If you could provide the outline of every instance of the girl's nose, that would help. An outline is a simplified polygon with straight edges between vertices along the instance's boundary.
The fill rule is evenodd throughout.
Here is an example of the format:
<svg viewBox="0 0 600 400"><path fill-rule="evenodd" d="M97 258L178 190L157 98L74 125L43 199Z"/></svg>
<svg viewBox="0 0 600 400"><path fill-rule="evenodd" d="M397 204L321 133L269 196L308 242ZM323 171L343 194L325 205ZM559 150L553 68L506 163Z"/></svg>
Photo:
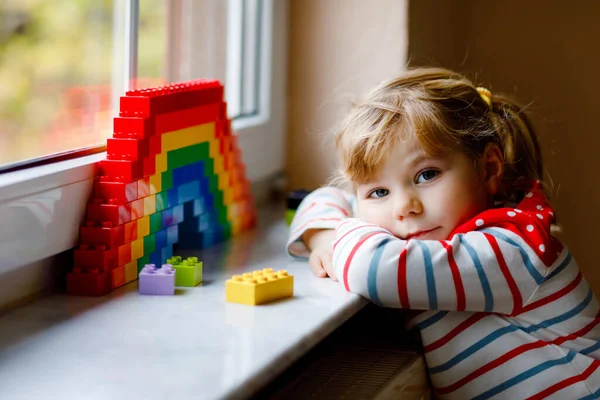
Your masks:
<svg viewBox="0 0 600 400"><path fill-rule="evenodd" d="M396 203L395 215L397 219L402 219L407 217L411 215L417 215L423 212L423 206L419 198L412 194L407 194L399 198Z"/></svg>

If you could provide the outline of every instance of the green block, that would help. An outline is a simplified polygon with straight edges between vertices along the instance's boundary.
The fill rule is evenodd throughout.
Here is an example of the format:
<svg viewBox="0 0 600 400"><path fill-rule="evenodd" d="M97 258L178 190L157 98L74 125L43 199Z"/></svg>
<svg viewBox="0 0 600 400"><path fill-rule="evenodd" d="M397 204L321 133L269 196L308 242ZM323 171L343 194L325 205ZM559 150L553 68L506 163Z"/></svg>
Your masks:
<svg viewBox="0 0 600 400"><path fill-rule="evenodd" d="M160 192L155 195L156 203L156 211L161 211L168 208L168 201L167 190Z"/></svg>
<svg viewBox="0 0 600 400"><path fill-rule="evenodd" d="M175 286L183 286L192 287L197 285L202 282L202 275L203 263L198 261L197 257L189 257L185 260L182 261L180 256L176 256L167 260L167 264L171 264L175 270Z"/></svg>
<svg viewBox="0 0 600 400"><path fill-rule="evenodd" d="M173 185L172 172L171 170L168 170L161 173L161 188L163 191L167 191L171 189Z"/></svg>
<svg viewBox="0 0 600 400"><path fill-rule="evenodd" d="M167 169L170 170L186 165L200 161L208 157L209 155L209 142L205 142L170 151L167 154Z"/></svg>
<svg viewBox="0 0 600 400"><path fill-rule="evenodd" d="M226 240L230 238L231 236L231 224L228 220L228 222L222 224L223 232L223 240Z"/></svg>
<svg viewBox="0 0 600 400"><path fill-rule="evenodd" d="M146 255L155 252L156 250L155 242L156 242L155 238L155 234L150 234L147 236L145 236L143 240L144 244L144 254Z"/></svg>
<svg viewBox="0 0 600 400"><path fill-rule="evenodd" d="M217 175L213 175L209 177L208 176L209 184L209 191L212 193L216 193L220 190L218 185L219 183L218 177Z"/></svg>
<svg viewBox="0 0 600 400"><path fill-rule="evenodd" d="M158 212L157 213L151 214L150 217L150 233L155 233L162 229L162 213Z"/></svg>
<svg viewBox="0 0 600 400"><path fill-rule="evenodd" d="M204 174L206 177L210 177L215 175L214 170L214 160L211 158L209 158L205 160L204 165Z"/></svg>
<svg viewBox="0 0 600 400"><path fill-rule="evenodd" d="M174 256L168 259L167 258L166 264L169 264L173 266L177 265L182 263L182 257L180 256Z"/></svg>
<svg viewBox="0 0 600 400"><path fill-rule="evenodd" d="M296 210L290 209L286 209L285 216L286 223L289 227L296 213Z"/></svg>
<svg viewBox="0 0 600 400"><path fill-rule="evenodd" d="M150 263L149 254L148 252L147 254L146 254L137 260L137 266L138 276L140 272L144 267L145 265Z"/></svg>

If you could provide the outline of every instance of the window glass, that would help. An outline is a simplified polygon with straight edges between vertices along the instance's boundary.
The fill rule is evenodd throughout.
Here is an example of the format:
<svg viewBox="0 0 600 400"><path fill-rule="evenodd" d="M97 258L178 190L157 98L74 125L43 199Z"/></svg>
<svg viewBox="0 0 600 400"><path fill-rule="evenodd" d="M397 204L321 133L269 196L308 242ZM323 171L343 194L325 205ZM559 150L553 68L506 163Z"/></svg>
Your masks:
<svg viewBox="0 0 600 400"><path fill-rule="evenodd" d="M0 4L0 166L28 159L36 158L101 143L106 137L110 129L110 93L113 11L113 1L87 0L70 1L56 0L3 0Z"/></svg>

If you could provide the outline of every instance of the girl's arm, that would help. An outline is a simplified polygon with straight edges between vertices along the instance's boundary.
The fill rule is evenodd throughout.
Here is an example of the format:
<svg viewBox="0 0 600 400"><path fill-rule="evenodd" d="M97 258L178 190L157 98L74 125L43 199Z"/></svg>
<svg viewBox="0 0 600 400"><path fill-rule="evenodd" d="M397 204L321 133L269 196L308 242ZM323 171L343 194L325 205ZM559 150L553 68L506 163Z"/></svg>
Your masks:
<svg viewBox="0 0 600 400"><path fill-rule="evenodd" d="M304 198L296 212L290 228L290 235L288 239L286 247L288 252L292 257L306 259L310 256L310 249L307 242L313 238L318 239L319 236L330 236L328 235L315 235L320 230L334 230L337 226L339 222L349 217L354 216L354 204L355 200L353 196L342 190L334 187L323 187L314 191ZM333 231L331 236L333 239Z"/></svg>
<svg viewBox="0 0 600 400"><path fill-rule="evenodd" d="M530 240L544 240L538 237L530 238L521 236L517 229L496 226L454 235L448 240L439 241L431 240L400 240L386 230L358 219L348 219L338 226L336 239L333 249L333 267L338 278L348 291L352 291L370 299L378 305L415 309L473 311L497 312L512 315L518 314L548 273L548 258L544 259L544 251L556 251L550 244L534 246ZM528 229L537 221L531 220Z"/></svg>

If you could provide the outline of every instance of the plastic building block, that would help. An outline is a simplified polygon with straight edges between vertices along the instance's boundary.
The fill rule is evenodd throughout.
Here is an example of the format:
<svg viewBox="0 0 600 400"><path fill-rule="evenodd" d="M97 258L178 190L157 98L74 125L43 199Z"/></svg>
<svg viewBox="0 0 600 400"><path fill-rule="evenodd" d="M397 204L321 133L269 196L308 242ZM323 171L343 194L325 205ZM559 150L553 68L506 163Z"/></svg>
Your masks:
<svg viewBox="0 0 600 400"><path fill-rule="evenodd" d="M286 214L285 212L286 223L288 226L292 224L291 223L299 206L302 200L311 192L303 189L299 189L301 190L296 190L289 193L286 200Z"/></svg>
<svg viewBox="0 0 600 400"><path fill-rule="evenodd" d="M226 301L236 303L250 305L258 305L289 297L293 297L293 276L287 274L286 270L275 271L271 268L266 268L261 270L245 273L241 275L234 275L231 279L226 281Z"/></svg>
<svg viewBox="0 0 600 400"><path fill-rule="evenodd" d="M161 268L157 268L155 264L146 264L139 274L139 294L146 295L174 295L175 291L175 285L176 271L168 264L164 264Z"/></svg>
<svg viewBox="0 0 600 400"><path fill-rule="evenodd" d="M178 255L168 259L167 263L172 265L176 272L175 286L185 286L192 287L197 285L202 282L203 268L203 263L198 261L197 257L188 257L185 261Z"/></svg>
<svg viewBox="0 0 600 400"><path fill-rule="evenodd" d="M67 274L67 293L71 295L88 296L100 296L106 294L111 290L110 277L110 272L107 271L103 272L97 269L86 270L75 267L72 272Z"/></svg>
<svg viewBox="0 0 600 400"><path fill-rule="evenodd" d="M146 264L161 265L173 256L173 244L203 249L255 225L256 215L237 136L231 129L231 122L227 117L227 104L223 101L224 87L217 81L196 80L157 88L129 91L121 99L120 115L114 119L114 134L107 142L107 158L100 162L99 176L93 181L93 190L80 233L80 247L75 250L75 265L67 280L70 293L85 295L100 295L135 279ZM195 286L202 280L202 264L195 259L179 260L177 278L180 285Z"/></svg>

